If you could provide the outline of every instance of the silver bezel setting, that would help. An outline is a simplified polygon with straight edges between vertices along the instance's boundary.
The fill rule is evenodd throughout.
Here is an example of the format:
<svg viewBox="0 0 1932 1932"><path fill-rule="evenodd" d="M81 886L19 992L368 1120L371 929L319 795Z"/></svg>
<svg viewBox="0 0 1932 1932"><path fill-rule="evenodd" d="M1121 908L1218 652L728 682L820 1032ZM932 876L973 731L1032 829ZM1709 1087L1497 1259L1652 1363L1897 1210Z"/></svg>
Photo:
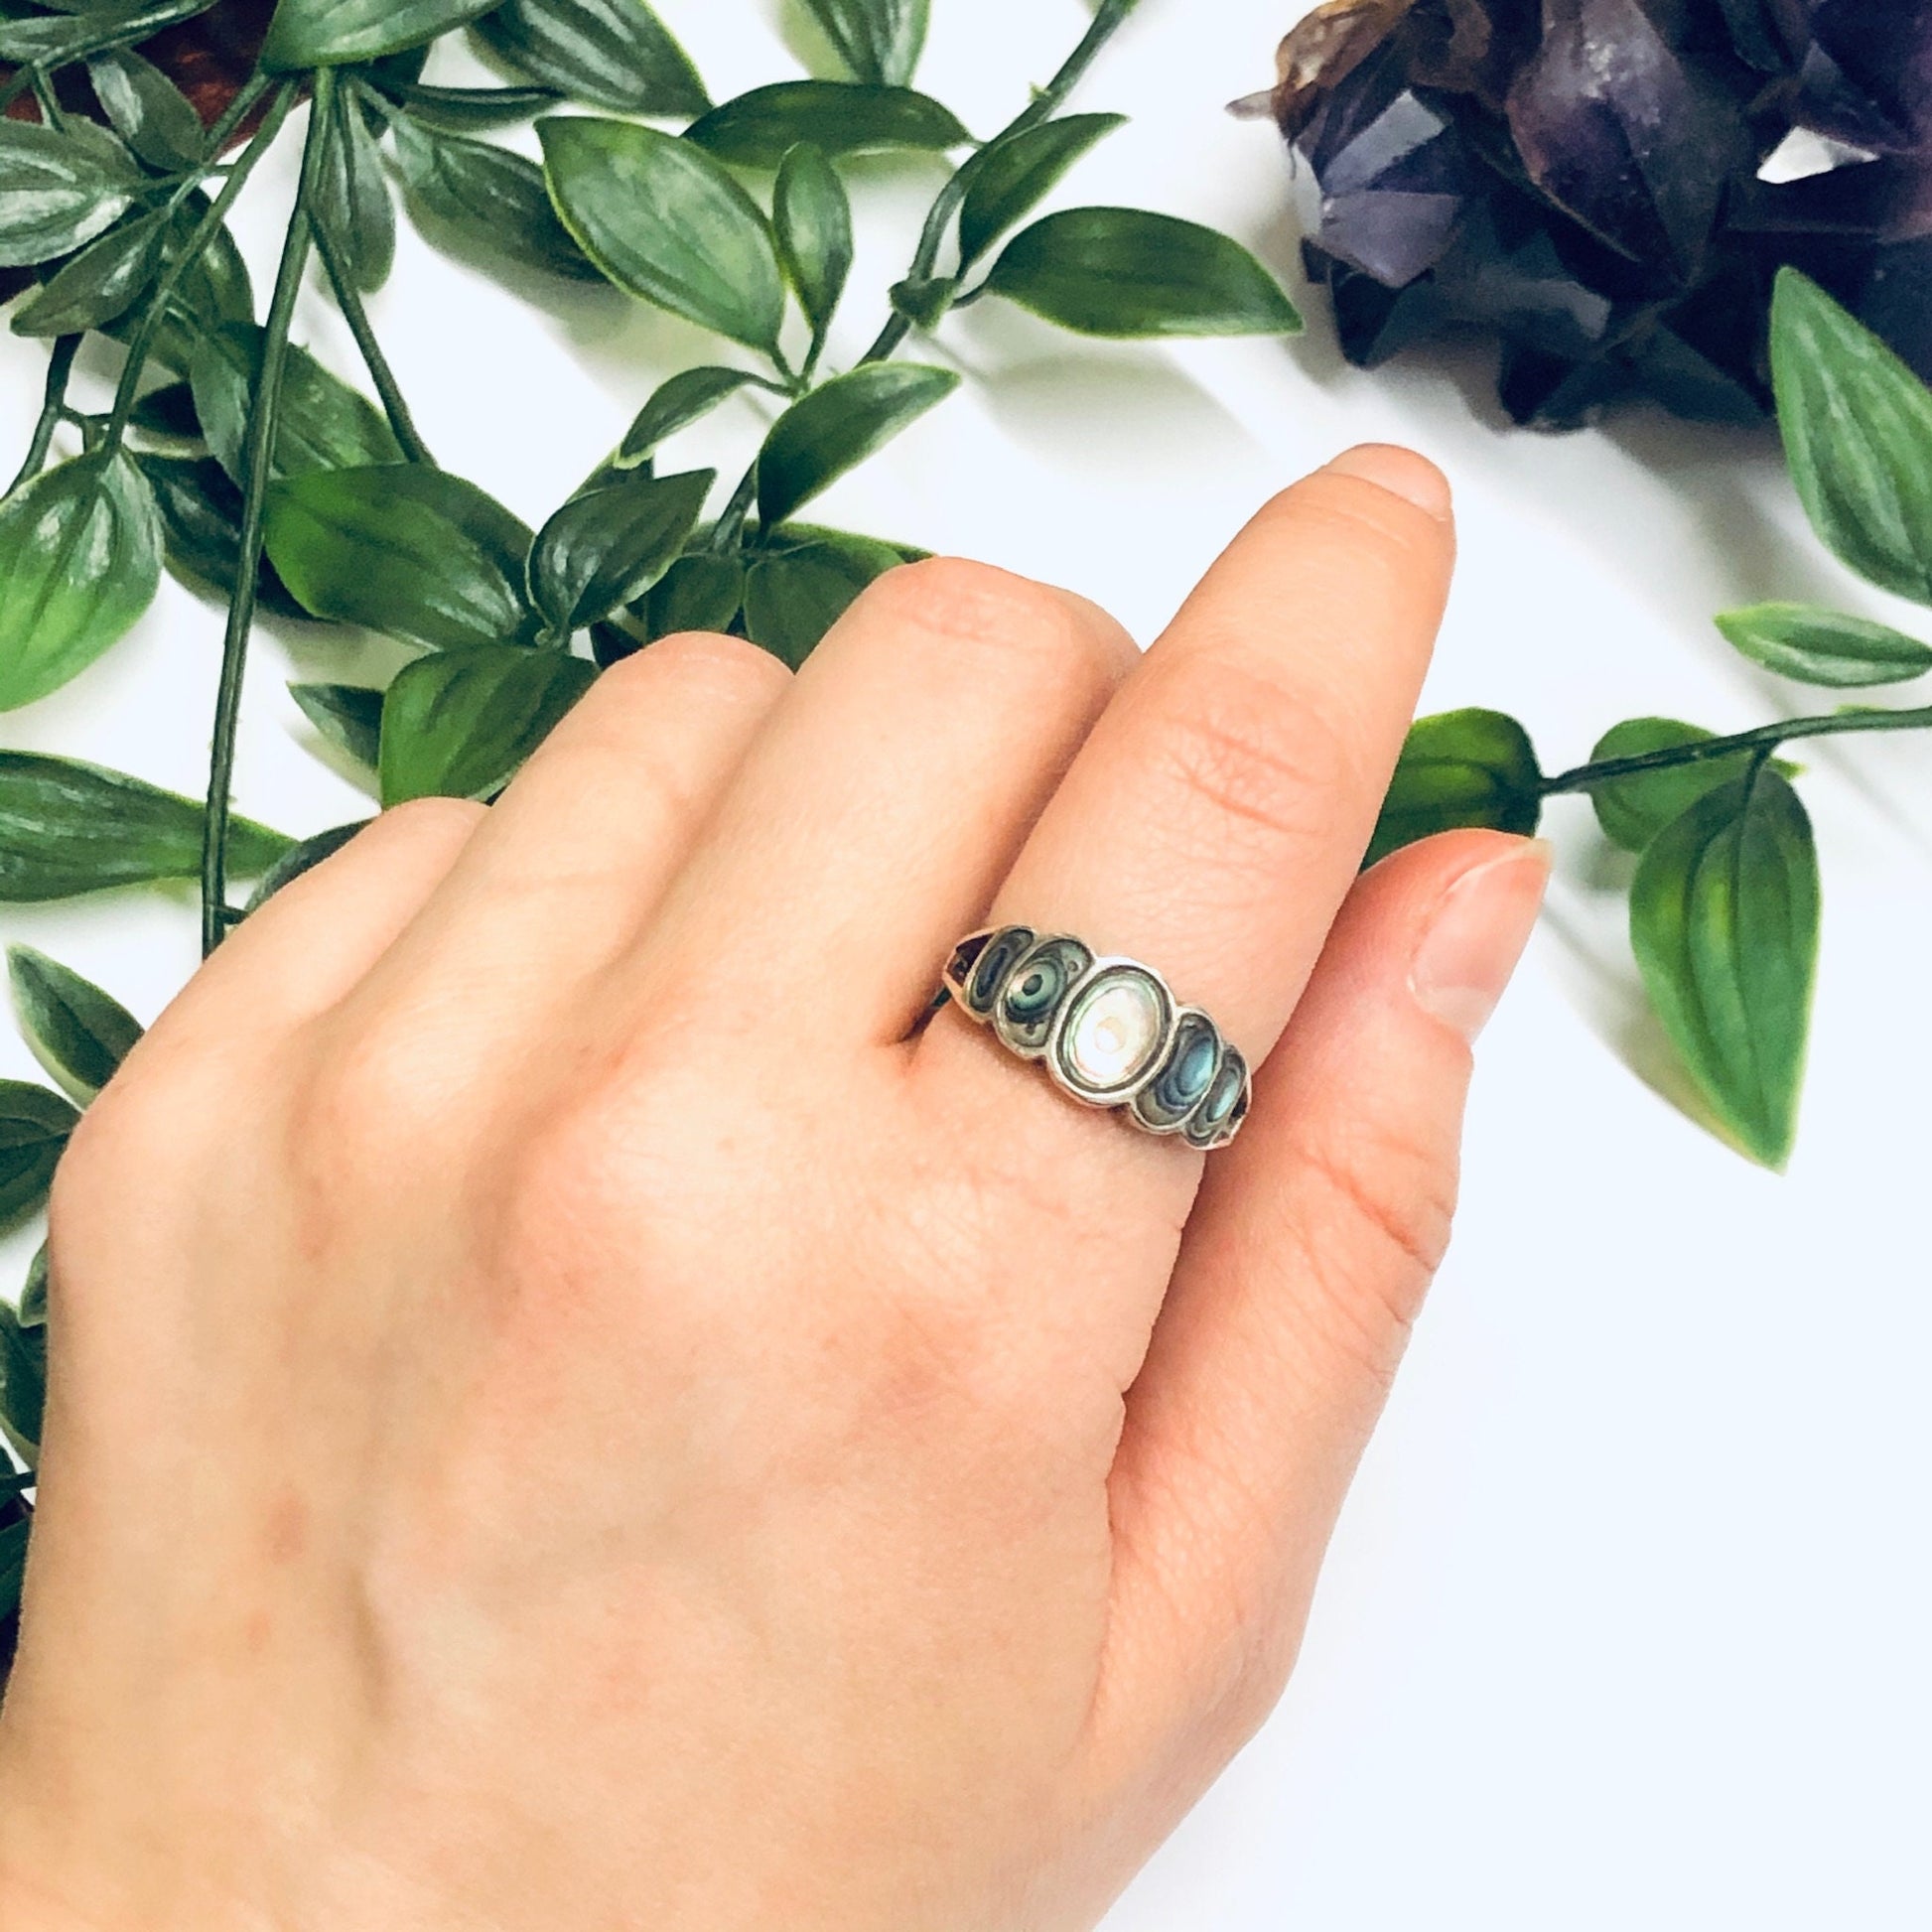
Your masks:
<svg viewBox="0 0 1932 1932"><path fill-rule="evenodd" d="M1178 1004L1162 976L1141 962L1124 956L1096 957L1086 972L1068 988L1050 1031L1044 1052L1045 1069L1066 1094L1087 1105L1103 1109L1122 1106L1131 1101L1164 1062L1170 1046ZM1107 981L1116 978L1138 980L1152 988L1160 1005L1161 1022L1149 1058L1133 1078L1104 1089L1088 1087L1067 1067L1062 1051L1073 1014Z"/></svg>
<svg viewBox="0 0 1932 1932"><path fill-rule="evenodd" d="M1223 1037L1222 1057L1215 1078L1183 1125L1182 1132L1188 1144L1203 1152L1214 1152L1234 1139L1245 1119L1252 1097L1252 1072L1245 1057ZM1240 1079L1226 1117L1209 1132L1205 1127L1205 1118L1209 1105L1219 1090L1230 1061L1240 1068Z"/></svg>
<svg viewBox="0 0 1932 1932"><path fill-rule="evenodd" d="M997 1011L1013 967L1032 950L1038 937L1034 929L1025 925L1011 924L991 929L969 968L961 977L955 997L961 1009L979 1025L989 1025ZM983 1012L973 1001L970 990L979 977L986 953L1019 934L1019 948L994 985L991 998Z"/></svg>
<svg viewBox="0 0 1932 1932"><path fill-rule="evenodd" d="M1033 1062L1046 1056L1061 1015L1092 967L1094 955L1084 942L1066 933L1039 934L1004 976L990 1018L995 1034L1007 1047L1019 1057ZM1073 948L1086 963L1070 975L1047 1019L1046 1032L1037 1045L1020 1036L1017 1025L1010 1020L1006 1010L1009 991L1042 952L1059 947Z"/></svg>
<svg viewBox="0 0 1932 1932"><path fill-rule="evenodd" d="M949 956L935 1004L950 1004L977 1025L989 1027L1004 1048L1023 1060L1039 1063L1058 1090L1084 1107L1121 1113L1138 1131L1162 1138L1179 1139L1202 1153L1229 1145L1244 1123L1252 1098L1252 1068L1204 1010L1179 1003L1163 975L1141 961L1124 955L1097 955L1075 935L1015 923L980 929L961 938ZM1153 989L1162 1018L1154 1049L1141 1070L1130 1080L1105 1089L1091 1088L1068 1070L1061 1053L1071 1018L1100 983L1117 976L1136 980ZM1176 1123L1158 1123L1146 1119L1137 1103L1169 1061L1183 1024L1194 1019L1208 1026L1216 1045L1215 1069L1207 1088L1190 1112ZM1087 966L1068 981L1052 1013L1043 1044L1036 1047L1018 1037L1004 1015L1005 996L1014 979L1042 948L1055 945L1071 946L1087 957ZM1024 941L997 979L987 1011L978 1011L968 996L988 948L1017 936ZM1203 1118L1231 1062L1239 1069L1239 1081L1225 1121L1207 1130ZM955 971L958 960L971 949L963 971Z"/></svg>
<svg viewBox="0 0 1932 1932"><path fill-rule="evenodd" d="M1210 1016L1199 1007L1180 1007L1173 1015L1162 1054L1150 1076L1135 1096L1132 1109L1135 1124L1148 1134L1160 1137L1180 1136L1213 1089L1230 1049L1227 1042ZM1171 1122L1160 1122L1149 1118L1144 1109L1146 1098L1174 1049L1188 1020L1198 1020L1206 1026L1216 1048L1207 1086L1185 1113Z"/></svg>

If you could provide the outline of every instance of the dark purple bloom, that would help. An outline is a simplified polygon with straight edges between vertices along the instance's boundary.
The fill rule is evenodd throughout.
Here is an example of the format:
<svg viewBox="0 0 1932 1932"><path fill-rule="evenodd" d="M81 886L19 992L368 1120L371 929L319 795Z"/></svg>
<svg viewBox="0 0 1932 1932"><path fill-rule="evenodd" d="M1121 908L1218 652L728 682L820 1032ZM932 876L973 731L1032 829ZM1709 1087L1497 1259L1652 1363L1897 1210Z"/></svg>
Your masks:
<svg viewBox="0 0 1932 1932"><path fill-rule="evenodd" d="M1932 0L1327 0L1284 44L1274 111L1319 190L1319 224L1305 249L1311 274L1331 290L1345 353L1369 365L1417 342L1472 327L1502 342L1501 397L1517 420L1561 428L1625 398L1648 397L1689 416L1750 419L1770 405L1765 339L1771 282L1786 262L1812 272L1932 377Z"/></svg>

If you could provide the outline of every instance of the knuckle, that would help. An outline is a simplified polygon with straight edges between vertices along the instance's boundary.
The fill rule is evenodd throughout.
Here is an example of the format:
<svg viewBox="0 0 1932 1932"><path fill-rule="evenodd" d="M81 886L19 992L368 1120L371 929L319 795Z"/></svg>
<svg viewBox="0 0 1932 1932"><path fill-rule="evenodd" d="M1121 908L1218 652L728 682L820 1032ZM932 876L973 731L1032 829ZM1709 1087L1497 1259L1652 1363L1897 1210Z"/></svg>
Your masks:
<svg viewBox="0 0 1932 1932"><path fill-rule="evenodd" d="M1058 672L1074 669L1112 677L1121 658L1124 636L1085 613L1068 596L1034 580L965 559L935 557L893 571L873 585L866 595L884 615L944 642L1041 662Z"/></svg>
<svg viewBox="0 0 1932 1932"><path fill-rule="evenodd" d="M375 841L457 846L467 841L488 815L488 807L477 801L448 797L420 797L387 808L356 837L356 846Z"/></svg>
<svg viewBox="0 0 1932 1932"><path fill-rule="evenodd" d="M663 1195L652 1182L661 1166L614 1107L592 1095L567 1103L552 1103L541 1115L518 1123L515 1172L498 1210L497 1241L505 1280L541 1286L572 1256L618 1244L635 1255L640 1237L665 1221Z"/></svg>
<svg viewBox="0 0 1932 1932"><path fill-rule="evenodd" d="M1199 804L1212 820L1217 848L1232 830L1245 827L1273 855L1282 843L1324 839L1337 828L1358 785L1358 774L1342 734L1326 725L1296 695L1274 679L1246 667L1221 661L1187 667L1163 696L1155 755L1169 782L1181 796Z"/></svg>
<svg viewBox="0 0 1932 1932"><path fill-rule="evenodd" d="M669 672L685 685L695 685L725 698L759 697L784 689L794 674L778 657L748 639L717 632L686 631L669 634L604 672L590 695L594 698L607 690L611 698L628 698L634 687L649 688Z"/></svg>
<svg viewBox="0 0 1932 1932"><path fill-rule="evenodd" d="M1366 558L1379 556L1402 567L1425 561L1437 566L1449 541L1448 526L1390 488L1364 478L1323 470L1302 481L1277 499L1274 513L1292 517L1305 532L1320 525L1333 535L1355 566Z"/></svg>
<svg viewBox="0 0 1932 1932"><path fill-rule="evenodd" d="M140 1172L150 1151L167 1143L170 1129L144 1083L121 1080L111 1083L83 1113L70 1135L54 1173L50 1203L50 1218L57 1223L85 1217L97 1201L127 1173Z"/></svg>
<svg viewBox="0 0 1932 1932"><path fill-rule="evenodd" d="M286 1126L287 1170L297 1192L328 1214L349 1200L415 1187L425 1173L448 1170L466 1108L435 1061L437 1036L404 1014L357 1017L353 1025L321 1023L303 1068L291 1079Z"/></svg>

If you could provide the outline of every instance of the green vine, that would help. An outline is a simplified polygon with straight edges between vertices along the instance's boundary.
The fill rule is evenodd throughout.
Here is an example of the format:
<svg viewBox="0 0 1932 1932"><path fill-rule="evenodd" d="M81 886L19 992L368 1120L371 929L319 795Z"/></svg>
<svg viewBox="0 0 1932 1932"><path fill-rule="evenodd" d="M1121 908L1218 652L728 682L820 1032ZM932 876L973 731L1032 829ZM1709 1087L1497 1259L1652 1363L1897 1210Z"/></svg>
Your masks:
<svg viewBox="0 0 1932 1932"><path fill-rule="evenodd" d="M1588 795L1607 838L1636 856L1630 887L1631 945L1650 1002L1717 1129L1756 1162L1782 1169L1793 1151L1808 1044L1823 894L1811 821L1775 753L1802 740L1932 730L1932 708L1854 707L1718 736L1676 719L1630 719L1603 736L1588 762L1546 776L1525 728L1504 714L1477 709L1421 720L1412 732L1369 856L1376 858L1436 831L1476 824L1535 832L1550 798ZM1932 393L1895 354L1811 282L1786 270L1773 307L1772 344L1779 418L1793 480L1818 535L1857 574L1883 591L1932 605ZM1763 604L1719 618L1721 631L1751 662L1802 685L1860 689L1911 682L1932 673L1932 645L1884 623L1804 604Z"/></svg>
<svg viewBox="0 0 1932 1932"><path fill-rule="evenodd" d="M260 61L207 129L175 83L153 35L209 17L230 45L237 0L101 12L20 4L0 24L0 104L31 94L42 118L0 120L0 177L28 192L0 198L0 265L27 272L13 327L51 345L42 406L20 471L0 506L0 710L30 705L81 675L141 619L166 568L226 612L207 794L199 803L73 759L0 751L0 900L40 900L162 881L198 880L205 953L240 918L230 879L253 879L252 906L345 843L354 824L292 839L235 813L232 789L250 644L258 617L375 630L416 653L384 688L299 683L292 695L381 806L432 793L491 799L604 667L677 628L730 628L796 664L871 580L920 551L801 519L814 497L951 394L960 378L898 352L988 290L1067 329L1115 338L1291 333L1301 321L1273 274L1231 239L1172 217L1122 208L1039 212L1068 170L1119 119L1061 111L1137 0L1104 0L1055 75L986 142L913 82L924 19L890 0L815 0L848 68L713 103L694 65L643 4L617 30L595 0L524 0L473 23L469 0L425 0L405 13L333 0L279 0ZM520 285L532 277L606 283L710 331L719 354L659 385L587 482L533 533L473 483L437 468L368 310L393 255L398 202L430 240ZM141 1031L112 997L43 955L16 948L10 963L23 1032L61 1089L0 1081L0 1219L36 1214L71 1125ZM853 265L846 160L876 151L949 163L871 347L839 367L835 328ZM227 219L306 101L302 162L268 309L260 319ZM45 1356L44 1265L15 1310L0 1302L0 1433L32 1469ZM765 399L772 418L758 459L713 509L714 471L660 471L661 448L737 395ZM374 402L291 341L311 260L355 344ZM424 63L460 33L506 74L501 86L427 84ZM122 356L110 404L97 414L70 397L88 336ZM29 1503L0 1493L0 1620L11 1604ZM537 116L542 165L489 134Z"/></svg>

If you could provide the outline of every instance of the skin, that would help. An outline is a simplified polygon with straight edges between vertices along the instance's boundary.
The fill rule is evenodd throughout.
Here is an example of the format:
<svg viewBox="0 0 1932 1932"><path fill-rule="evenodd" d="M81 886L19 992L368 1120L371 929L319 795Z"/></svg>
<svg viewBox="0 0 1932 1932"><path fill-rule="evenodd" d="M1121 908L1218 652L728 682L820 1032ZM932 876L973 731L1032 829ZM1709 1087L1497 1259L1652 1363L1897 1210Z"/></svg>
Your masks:
<svg viewBox="0 0 1932 1932"><path fill-rule="evenodd" d="M13 1932L1066 1932L1089 1925L1274 1705L1295 1655L1325 1541L1448 1234L1470 1044L1526 939L1548 871L1541 847L1483 832L1452 833L1356 875L1427 662L1452 566L1447 485L1419 457L1357 450L1265 507L1146 657L1093 606L992 570L945 560L897 571L866 594L799 675L728 637L670 638L607 674L493 809L432 801L393 811L241 928L155 1027L78 1130L53 1202L52 1392L20 1658L0 1719L0 1920ZM1218 1019L1260 1071L1243 1139L1208 1159L1074 1105L955 1013L923 1010L958 934L1012 916L1147 959Z"/></svg>

